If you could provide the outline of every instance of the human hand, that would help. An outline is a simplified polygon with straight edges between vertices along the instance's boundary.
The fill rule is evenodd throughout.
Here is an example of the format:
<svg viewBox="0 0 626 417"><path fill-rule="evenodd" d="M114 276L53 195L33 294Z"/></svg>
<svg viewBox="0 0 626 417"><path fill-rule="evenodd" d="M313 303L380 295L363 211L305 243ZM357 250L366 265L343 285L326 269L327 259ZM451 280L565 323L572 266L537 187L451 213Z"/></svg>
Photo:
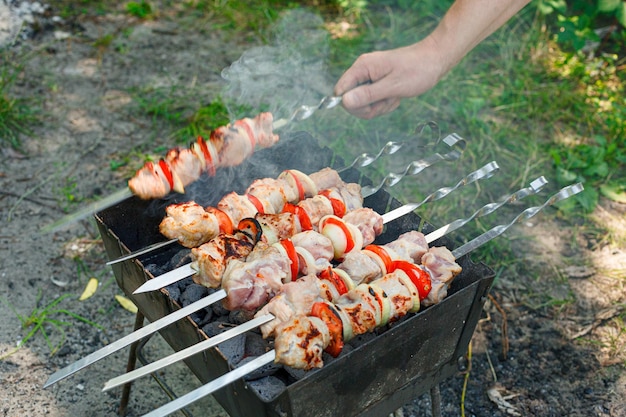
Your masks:
<svg viewBox="0 0 626 417"><path fill-rule="evenodd" d="M391 112L399 106L401 99L420 95L433 87L448 70L448 64L433 39L427 37L422 41L410 46L384 51L379 51L361 55L348 70L344 73L335 86L334 93L342 96L342 104L347 111L361 118L368 119Z"/></svg>

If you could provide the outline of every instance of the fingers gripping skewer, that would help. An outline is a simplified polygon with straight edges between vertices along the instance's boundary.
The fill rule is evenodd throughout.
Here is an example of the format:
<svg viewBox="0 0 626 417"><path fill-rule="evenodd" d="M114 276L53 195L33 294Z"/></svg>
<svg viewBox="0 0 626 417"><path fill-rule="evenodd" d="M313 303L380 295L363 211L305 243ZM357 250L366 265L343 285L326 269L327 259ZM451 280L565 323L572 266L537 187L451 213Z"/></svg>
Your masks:
<svg viewBox="0 0 626 417"><path fill-rule="evenodd" d="M476 181L489 178L495 174L499 169L497 162L493 161L473 172L461 180L455 185L451 187L443 187L434 192L427 197L420 203L408 204L383 215L383 223L387 223L405 215L411 212L427 202L438 200L448 195L455 190L465 185L470 184ZM134 291L135 294L158 290L196 273L191 263L149 280Z"/></svg>
<svg viewBox="0 0 626 417"><path fill-rule="evenodd" d="M444 159L436 154L428 158L412 162L411 166L420 166L421 170L410 175L416 175L427 167L439 161L450 161L458 159L461 155L465 147L466 141L456 134L452 134L441 140L452 149ZM397 151L403 145L395 142L389 142L374 156L364 154L356 158L354 162L349 166L338 170L337 172L342 172L353 166L362 167L366 166L372 163L383 154L391 154ZM167 241L160 242L150 246L133 252L116 259L107 262L107 265L111 265L141 256L152 251L178 242L178 239L174 238ZM379 190L370 187L370 189L362 189L362 195L364 198L369 196ZM428 126L432 129L438 129L437 125L432 121L421 126ZM425 127L417 127L418 135L424 131Z"/></svg>
<svg viewBox="0 0 626 417"><path fill-rule="evenodd" d="M214 303L225 298L227 295L224 290L220 290L215 293L192 304L166 316L93 353L86 357L54 373L48 380L44 386L44 388L49 386L73 374L95 362L121 349L126 346L163 328L174 322ZM520 200L532 194L539 192L542 187L542 177L532 182L535 186L531 186L528 192L523 191L528 189L523 189L513 194L516 198L514 199L510 197L504 200L508 202ZM474 218L482 216L492 213L496 209L486 210L485 205L470 217ZM425 237L429 244L442 236L436 231ZM453 228L447 226L443 227L447 233L460 227ZM459 224L458 220L450 224ZM503 205L499 203L498 208Z"/></svg>
<svg viewBox="0 0 626 417"><path fill-rule="evenodd" d="M219 335L219 340L215 337L202 342L198 343L160 360L156 361L110 380L105 384L104 391L117 387L163 368L177 361L182 360L199 352L203 351L235 336L244 332L236 330L244 325L240 325L235 328L223 333ZM465 219L458 219L439 229L425 236L426 242L430 244L446 234L455 230L475 218L485 216L493 212L505 204L520 200L528 196L538 193L544 186L547 182L544 177L540 177L532 182L530 186L522 189L502 199L500 203L495 203L489 204L476 211L473 215ZM264 322L257 325L271 321L274 317L270 314L261 316L255 319ZM254 326L250 327L249 322L246 322L246 329L256 327Z"/></svg>
<svg viewBox="0 0 626 417"><path fill-rule="evenodd" d="M235 369L171 402L145 415L146 416L155 417L166 416L204 397L213 393L238 379L274 361L277 353L273 350L260 356L243 366ZM582 184L578 183L562 189L545 202L543 205L529 208L525 210L513 219L510 223L497 226L482 234L466 244L451 252L457 259L462 256L483 245L501 234L513 225L521 221L530 219L546 207L577 194L583 190Z"/></svg>

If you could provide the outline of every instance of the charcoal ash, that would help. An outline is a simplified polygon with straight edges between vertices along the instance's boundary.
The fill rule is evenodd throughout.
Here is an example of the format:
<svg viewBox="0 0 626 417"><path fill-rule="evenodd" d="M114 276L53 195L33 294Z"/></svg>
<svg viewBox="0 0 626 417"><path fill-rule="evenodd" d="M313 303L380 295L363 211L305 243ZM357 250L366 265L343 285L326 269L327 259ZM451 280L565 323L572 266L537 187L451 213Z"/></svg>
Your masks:
<svg viewBox="0 0 626 417"><path fill-rule="evenodd" d="M249 321L254 318L254 312L247 311L241 310L235 310L237 311L233 311L229 312L229 322L230 322L237 325L242 324Z"/></svg>
<svg viewBox="0 0 626 417"><path fill-rule="evenodd" d="M211 307L215 315L220 317L229 316L231 312L229 310L224 307L223 303L219 302L217 302L211 305Z"/></svg>
<svg viewBox="0 0 626 417"><path fill-rule="evenodd" d="M283 366L283 368L288 375L290 376L293 381L297 381L304 378L305 377L312 371L308 371L303 369L296 368L288 366Z"/></svg>
<svg viewBox="0 0 626 417"><path fill-rule="evenodd" d="M286 388L286 384L280 379L274 376L268 376L257 380L251 381L247 383L250 388L254 390L261 399L265 401L271 401L283 392Z"/></svg>

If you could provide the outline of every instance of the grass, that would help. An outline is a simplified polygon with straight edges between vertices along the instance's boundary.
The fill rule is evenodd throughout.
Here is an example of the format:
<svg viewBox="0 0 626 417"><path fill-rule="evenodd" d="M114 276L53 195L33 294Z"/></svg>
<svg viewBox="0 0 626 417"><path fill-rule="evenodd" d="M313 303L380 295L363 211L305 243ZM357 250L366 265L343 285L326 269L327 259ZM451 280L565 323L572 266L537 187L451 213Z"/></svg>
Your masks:
<svg viewBox="0 0 626 417"><path fill-rule="evenodd" d="M68 316L78 321L103 330L105 329L98 324L69 310L56 307L62 302L68 298L74 296L71 294L64 294L54 300L42 308L35 307L27 317L16 312L15 307L6 301L2 300L10 308L20 321L23 329L30 329L26 335L18 342L17 347L1 356L0 361L17 352L21 347L25 346L28 341L40 332L47 344L50 351L50 355L54 355L66 340L66 333L62 328L72 326L71 322L60 320L58 316ZM53 341L52 334L46 329L51 327L58 333L57 342ZM41 290L37 296L36 306L41 300Z"/></svg>
<svg viewBox="0 0 626 417"><path fill-rule="evenodd" d="M32 135L30 127L39 121L37 108L32 101L16 96L13 90L23 67L23 62L21 57L17 54L4 49L0 45L0 60L3 64L0 67L0 145L8 146L19 150L22 146L21 139L23 135Z"/></svg>

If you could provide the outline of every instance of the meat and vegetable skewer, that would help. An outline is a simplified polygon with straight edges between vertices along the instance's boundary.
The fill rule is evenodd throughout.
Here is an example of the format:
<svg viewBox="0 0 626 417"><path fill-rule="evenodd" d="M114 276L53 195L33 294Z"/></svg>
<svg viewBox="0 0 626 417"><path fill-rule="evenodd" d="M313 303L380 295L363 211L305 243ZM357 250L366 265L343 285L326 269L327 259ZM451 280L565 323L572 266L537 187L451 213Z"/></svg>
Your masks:
<svg viewBox="0 0 626 417"><path fill-rule="evenodd" d="M70 376L82 369L131 344L187 316L212 304L216 301L225 297L225 291L220 290L209 296L203 298L148 325L55 372L44 384L44 388ZM521 221L528 220L544 208L559 201L566 199L583 190L582 183L564 188L540 206L528 208L508 224L497 226L453 252L456 258L468 253L503 233L516 223ZM204 387L189 394L173 405L171 402L172 412L198 399L198 395L208 395L236 379L274 360L275 352L272 351L254 360L247 365L217 379ZM170 357L172 361L179 360L213 346L213 341L209 339L209 344L203 342L176 353L176 358ZM228 331L230 337L236 335L239 327ZM121 376L117 380L125 380L127 374ZM258 320L259 324L263 324L263 320ZM194 349L193 354L187 349ZM227 340L226 336L220 340ZM515 197L511 201L516 201ZM145 368L153 364L148 364Z"/></svg>
<svg viewBox="0 0 626 417"><path fill-rule="evenodd" d="M175 224L180 222L179 217L189 219L174 227L182 230L169 233L175 237L168 241L155 244L147 248L143 248L114 260L107 262L108 265L127 260L179 241L185 241L184 234L189 234L192 241L189 245L193 245L193 239L207 239L202 237L205 229L214 230L223 223L229 223L219 209L203 210L189 202L190 208L170 206L172 218L171 222ZM436 153L424 159L413 161L409 164L402 174L392 175L395 179L389 185L393 185L408 175L414 176L435 163L441 161L451 161L459 158L465 146L465 141L456 134L447 135L442 141L452 149L443 155ZM282 174L283 178L288 171L296 175L286 175L287 189L285 195L289 194L294 195L293 188L299 186L298 190L302 192L303 184L310 183L310 178L301 172L295 170L288 170ZM261 194L264 189L271 188L275 201L277 195L279 203L282 198L279 191L277 192L275 184L279 179L264 179L255 181L261 184ZM357 157L351 166L355 165L364 166L368 165L377 159L387 148L388 143L377 155L373 156L366 154ZM198 228L193 217L208 217L211 222ZM362 197L366 197L376 192L380 187L365 187ZM254 198L258 196L254 195L242 204L249 206L251 202L257 206L263 205ZM329 188L331 184L321 183L315 185L319 191ZM185 225L191 221L190 231L184 232ZM393 149L397 149L400 144L392 143ZM184 209L188 210L189 214L179 213ZM182 239L178 239L180 234L184 235ZM317 174L324 173L324 169ZM338 174L334 175L340 180ZM342 168L336 172L342 172ZM318 179L313 177L314 182ZM297 179L301 179L300 184ZM267 182L271 184L262 184ZM205 211L209 211L208 215Z"/></svg>
<svg viewBox="0 0 626 417"><path fill-rule="evenodd" d="M372 305L370 311L378 311L376 304L380 307L380 324L416 308L416 298L423 300L426 293L416 296L416 291L406 291L413 288L410 283L414 281L405 277L406 268L397 268L390 274L395 276L380 278L384 281L373 282L379 288L360 292L369 298L371 296L376 300L367 302ZM232 371L179 399L157 410L160 414L165 411L173 412L203 396L208 395L239 378L273 361L278 357L276 350L267 353ZM514 224L531 218L544 208L580 192L583 188L580 183L564 188L549 199L542 205L526 209L507 224L497 226L453 251L452 256L457 259L503 233ZM157 370L164 366L207 349L241 333L238 326L204 342L199 343L139 369L108 381L105 386L106 390L130 381L140 376ZM335 342L344 337L344 323L347 319L346 333L348 337L355 332L353 322L344 314L335 314L327 303L315 307L314 326L323 326L330 322ZM393 304L381 302L380 290L387 294L387 298L394 298L390 294L400 294ZM261 325L275 318L270 313L254 319L255 324ZM329 346L331 339L329 330L325 341L323 337L317 347L320 351ZM291 358L297 359L303 357L296 351L291 351ZM278 342L280 348L293 347L293 344L282 345ZM351 304L347 301L340 305L343 309ZM357 330L364 328L355 321ZM284 361L291 360L283 355ZM416 284L417 295L420 286ZM305 346L310 346L310 339ZM432 262L426 258L425 263ZM388 306L385 311L383 305ZM299 320L300 316L293 320Z"/></svg>
<svg viewBox="0 0 626 417"><path fill-rule="evenodd" d="M430 194L420 203L408 204L383 215L383 224L392 221L399 217L409 213L417 208L422 204L440 199L448 195L453 191L461 187L482 179L489 178L500 169L496 162L492 161L475 171L471 173L451 187L443 187ZM155 290L162 288L188 276L194 275L197 271L193 267L193 263L181 267L147 281L134 292L135 294ZM217 258L214 247L208 247L209 252L208 256L219 260L224 257L225 250L223 246L217 246ZM202 246L195 250L198 256L202 256ZM211 260L211 265L216 264ZM210 242L205 245L212 244Z"/></svg>

